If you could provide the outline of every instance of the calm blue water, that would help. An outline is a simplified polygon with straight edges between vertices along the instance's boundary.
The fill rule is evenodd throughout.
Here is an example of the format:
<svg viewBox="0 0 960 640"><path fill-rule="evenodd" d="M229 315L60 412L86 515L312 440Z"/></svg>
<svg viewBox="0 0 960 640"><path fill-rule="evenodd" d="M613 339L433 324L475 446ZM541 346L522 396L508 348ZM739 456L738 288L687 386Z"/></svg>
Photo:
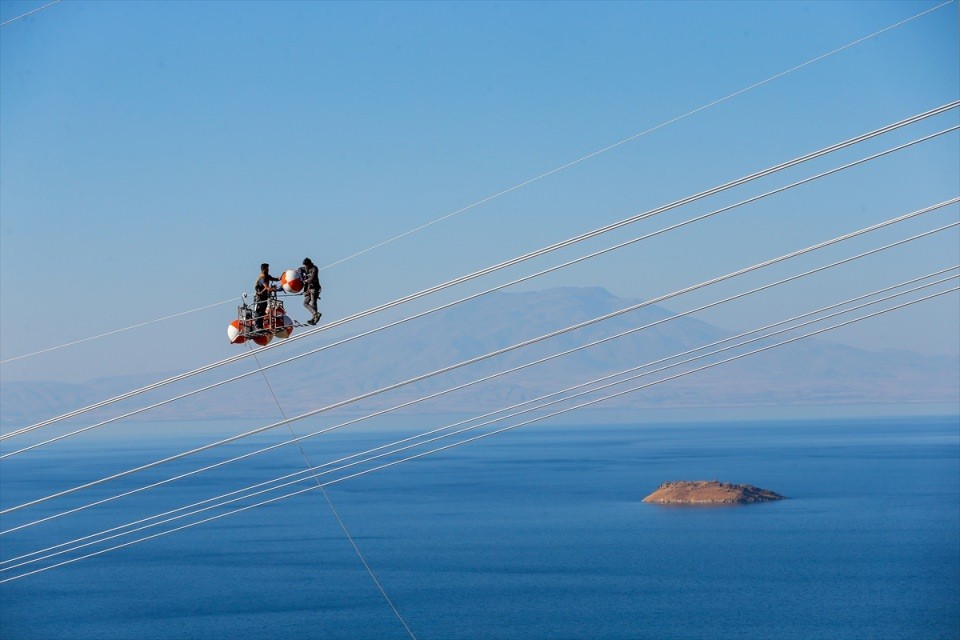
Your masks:
<svg viewBox="0 0 960 640"><path fill-rule="evenodd" d="M960 639L960 425L957 418L892 419L644 426L531 427L330 487L329 495L400 612L420 640L519 638ZM0 627L3 639L180 639L408 638L380 596L317 491L293 499L0 586ZM89 452L81 464L64 453L33 457L30 468L6 466L4 506L64 485L65 481L131 466L131 450L100 449ZM786 501L738 507L677 508L639 502L664 480L712 479L753 484L790 496ZM129 516L183 502L183 493L80 513L70 522L3 537L3 558ZM297 457L263 459L190 485L199 498L295 469ZM324 445L353 450L384 435L345 436Z"/></svg>

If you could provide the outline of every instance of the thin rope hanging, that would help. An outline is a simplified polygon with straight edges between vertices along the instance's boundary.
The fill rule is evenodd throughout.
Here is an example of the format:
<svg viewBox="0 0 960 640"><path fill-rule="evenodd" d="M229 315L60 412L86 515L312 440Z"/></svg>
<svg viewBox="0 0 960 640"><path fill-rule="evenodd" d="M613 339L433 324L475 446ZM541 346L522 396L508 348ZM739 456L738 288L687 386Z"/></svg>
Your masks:
<svg viewBox="0 0 960 640"><path fill-rule="evenodd" d="M314 466L310 460L299 439L297 443L300 454L306 464L306 472L311 475L321 493L331 513L378 591L409 636L414 640L416 637L406 621L388 594L350 532L335 506L327 491L321 483L319 477L314 470ZM287 416L255 352L253 357L268 389L282 417L286 420ZM287 426L293 438L298 438L289 422ZM252 346L248 346L252 351Z"/></svg>

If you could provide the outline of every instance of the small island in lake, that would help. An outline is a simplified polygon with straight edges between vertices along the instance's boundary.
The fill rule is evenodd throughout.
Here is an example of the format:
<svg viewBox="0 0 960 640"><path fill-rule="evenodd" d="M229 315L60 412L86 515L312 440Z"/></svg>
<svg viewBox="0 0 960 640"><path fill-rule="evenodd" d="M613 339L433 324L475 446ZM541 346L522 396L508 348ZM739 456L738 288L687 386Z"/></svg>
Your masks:
<svg viewBox="0 0 960 640"><path fill-rule="evenodd" d="M722 483L717 481L676 481L663 483L658 489L643 499L643 502L661 504L689 504L693 505L708 504L742 504L780 500L785 498L774 492L745 484Z"/></svg>

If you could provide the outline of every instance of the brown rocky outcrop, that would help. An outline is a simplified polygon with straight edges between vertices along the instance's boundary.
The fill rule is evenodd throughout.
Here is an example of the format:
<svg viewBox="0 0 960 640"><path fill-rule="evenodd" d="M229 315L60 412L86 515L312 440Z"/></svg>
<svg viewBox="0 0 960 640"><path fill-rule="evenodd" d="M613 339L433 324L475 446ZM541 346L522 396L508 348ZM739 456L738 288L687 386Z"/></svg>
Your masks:
<svg viewBox="0 0 960 640"><path fill-rule="evenodd" d="M693 505L708 504L741 504L779 500L785 497L774 492L746 484L734 484L715 481L676 481L663 483L658 489L643 499L643 502L661 504L689 504Z"/></svg>

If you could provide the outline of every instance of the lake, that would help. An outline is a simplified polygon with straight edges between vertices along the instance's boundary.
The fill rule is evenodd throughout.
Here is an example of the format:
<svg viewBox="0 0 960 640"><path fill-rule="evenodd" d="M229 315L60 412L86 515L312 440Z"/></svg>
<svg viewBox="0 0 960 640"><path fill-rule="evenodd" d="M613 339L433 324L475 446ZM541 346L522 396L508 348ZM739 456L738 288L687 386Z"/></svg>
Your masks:
<svg viewBox="0 0 960 640"><path fill-rule="evenodd" d="M420 640L556 638L561 639L960 639L960 420L956 417L926 417L659 424L531 426L329 486L327 494L401 616ZM5 640L410 638L370 578L319 491L309 493L0 585L0 629ZM288 447L159 490L144 493L1 537L3 559L304 468L297 447ZM36 450L3 462L4 507L217 438L200 424L179 427L159 451L147 438ZM788 496L780 502L724 507L665 507L640 502L663 481L699 479L752 484ZM384 429L339 432L307 441L306 453L314 463L394 439L396 434ZM3 529L139 484L135 476L6 516ZM234 454L278 440L279 432L222 448ZM206 462L222 459L222 450L194 456ZM141 475L158 480L173 472L160 468ZM170 465L182 471L197 466L193 460Z"/></svg>

